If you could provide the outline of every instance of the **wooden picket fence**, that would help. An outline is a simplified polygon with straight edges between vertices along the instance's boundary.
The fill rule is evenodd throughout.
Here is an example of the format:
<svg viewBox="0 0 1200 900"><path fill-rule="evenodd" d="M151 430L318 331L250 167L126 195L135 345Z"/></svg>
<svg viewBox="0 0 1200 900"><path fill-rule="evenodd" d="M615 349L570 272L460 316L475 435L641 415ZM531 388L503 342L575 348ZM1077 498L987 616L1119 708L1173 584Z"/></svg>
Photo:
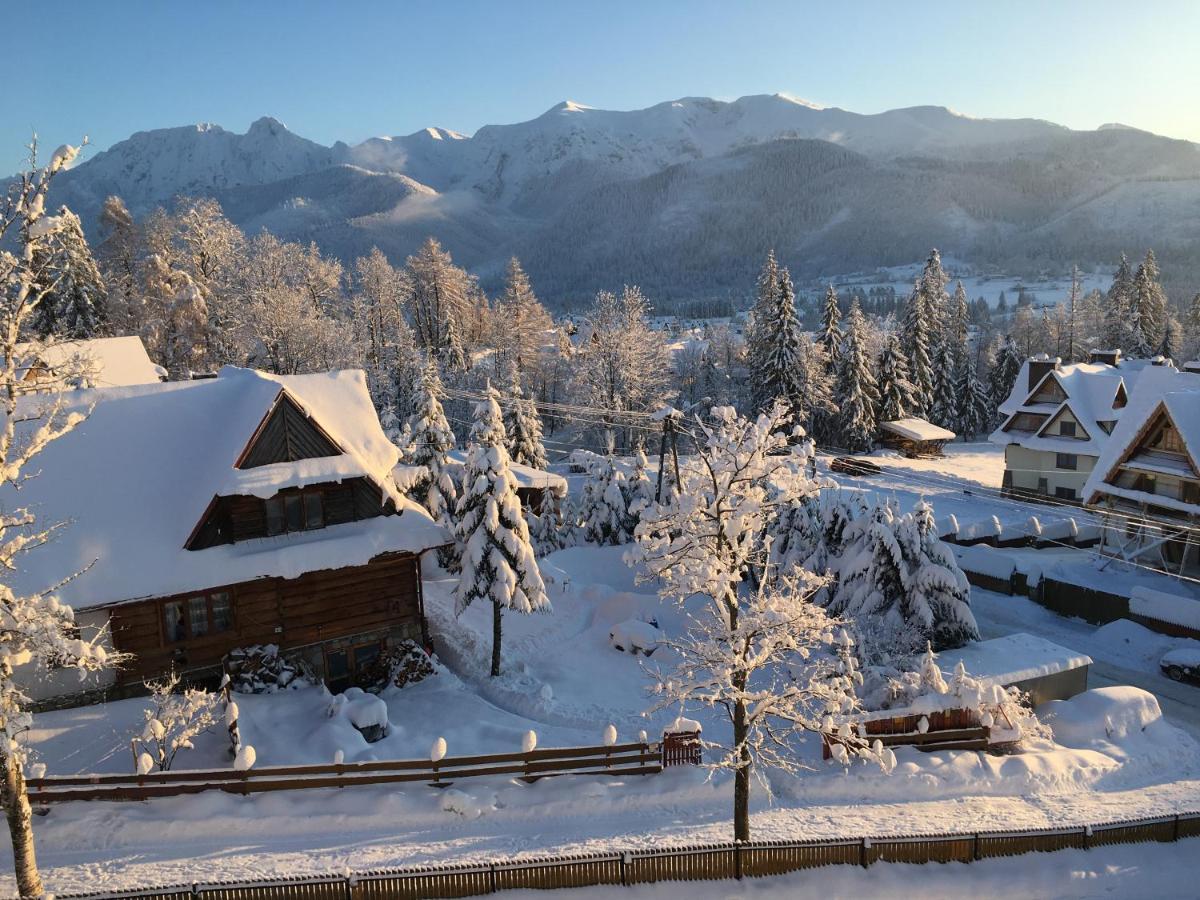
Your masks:
<svg viewBox="0 0 1200 900"><path fill-rule="evenodd" d="M255 881L191 883L119 892L55 895L61 900L165 900L188 897L215 900L410 900L477 896L512 889L555 889L604 885L625 886L665 881L727 880L783 874L830 865L869 866L876 862L914 863L961 862L1074 848L1084 849L1120 843L1169 842L1200 835L1200 812L1069 828L1000 832L877 837L835 840L745 842L539 858L511 861L364 871L358 874Z"/></svg>
<svg viewBox="0 0 1200 900"><path fill-rule="evenodd" d="M444 758L434 763L429 760L392 760L342 764L261 767L249 770L180 770L137 775L101 775L51 776L27 779L28 798L35 806L60 802L102 800L129 801L191 794L214 790L243 795L274 791L392 784L412 782L444 786L460 779L493 776L522 778L529 781L562 775L623 776L657 774L667 765L684 763L676 749L668 753L666 746L676 747L679 736L670 734L664 743L635 742L605 746L555 748L520 752Z"/></svg>

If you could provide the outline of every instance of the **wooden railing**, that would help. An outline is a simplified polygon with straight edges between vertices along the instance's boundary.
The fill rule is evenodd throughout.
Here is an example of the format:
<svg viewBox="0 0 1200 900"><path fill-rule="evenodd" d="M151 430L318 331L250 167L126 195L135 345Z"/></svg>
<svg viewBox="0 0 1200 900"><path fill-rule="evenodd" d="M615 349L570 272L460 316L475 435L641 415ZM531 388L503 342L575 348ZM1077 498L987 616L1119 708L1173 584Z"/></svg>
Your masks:
<svg viewBox="0 0 1200 900"><path fill-rule="evenodd" d="M869 866L876 862L922 863L933 862L963 862L1035 852L1139 842L1169 842L1200 835L1200 812L1172 816L1056 829L821 840L731 843L425 867L366 871L355 874L255 881L191 883L109 893L55 894L61 900L122 900L137 897L146 900L199 897L209 900L278 900L285 897L313 900L398 900L476 896L509 889L551 889L605 885L631 885L674 880L721 880L776 875L838 864Z"/></svg>
<svg viewBox="0 0 1200 900"><path fill-rule="evenodd" d="M428 760L399 760L341 764L266 767L247 770L186 770L159 772L142 775L101 775L51 776L27 779L29 798L34 805L71 801L96 800L141 800L218 790L239 795L273 791L375 785L412 782L446 785L460 779L491 776L510 776L528 780L565 775L642 775L660 773L664 764L663 744L639 742L604 746L557 748L520 752L444 758L436 763Z"/></svg>

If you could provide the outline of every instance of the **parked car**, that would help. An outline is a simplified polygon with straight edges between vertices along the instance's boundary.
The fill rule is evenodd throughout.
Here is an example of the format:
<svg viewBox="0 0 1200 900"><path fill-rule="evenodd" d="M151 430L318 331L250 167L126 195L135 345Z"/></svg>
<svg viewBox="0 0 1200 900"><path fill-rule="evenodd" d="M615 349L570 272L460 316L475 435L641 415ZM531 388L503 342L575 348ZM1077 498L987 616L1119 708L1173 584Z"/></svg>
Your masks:
<svg viewBox="0 0 1200 900"><path fill-rule="evenodd" d="M849 457L837 457L830 464L831 471L852 476L863 476L878 475L882 473L882 469L875 463L865 459Z"/></svg>
<svg viewBox="0 0 1200 900"><path fill-rule="evenodd" d="M1165 675L1175 681L1188 681L1200 684L1200 649L1185 648L1170 651L1163 656L1160 661L1160 667Z"/></svg>

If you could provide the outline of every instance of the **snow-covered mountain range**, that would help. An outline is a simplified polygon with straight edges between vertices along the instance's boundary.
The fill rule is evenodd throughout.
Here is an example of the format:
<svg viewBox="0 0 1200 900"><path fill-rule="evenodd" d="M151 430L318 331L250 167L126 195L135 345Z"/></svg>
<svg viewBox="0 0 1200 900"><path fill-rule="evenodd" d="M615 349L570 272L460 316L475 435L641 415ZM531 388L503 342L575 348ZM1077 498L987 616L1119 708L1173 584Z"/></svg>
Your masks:
<svg viewBox="0 0 1200 900"><path fill-rule="evenodd" d="M1109 264L1120 251L1156 247L1164 266L1196 267L1200 241L1200 146L1116 125L1078 132L1038 119L975 119L941 107L916 107L869 115L816 106L781 95L759 95L728 102L689 97L630 112L598 110L567 100L527 123L486 126L469 137L440 128L325 147L297 136L273 118L259 119L242 135L209 125L139 132L61 176L53 200L66 203L92 223L106 195L120 194L135 213L144 213L180 195L215 195L233 220L251 232L264 227L287 239L314 240L327 251L349 259L377 245L398 262L430 233L488 282L512 253L522 256L539 291L549 300L580 300L600 288L636 281L662 299L746 293L759 259L771 245L800 277L910 262L935 245L962 260L1024 271L1082 263Z"/></svg>

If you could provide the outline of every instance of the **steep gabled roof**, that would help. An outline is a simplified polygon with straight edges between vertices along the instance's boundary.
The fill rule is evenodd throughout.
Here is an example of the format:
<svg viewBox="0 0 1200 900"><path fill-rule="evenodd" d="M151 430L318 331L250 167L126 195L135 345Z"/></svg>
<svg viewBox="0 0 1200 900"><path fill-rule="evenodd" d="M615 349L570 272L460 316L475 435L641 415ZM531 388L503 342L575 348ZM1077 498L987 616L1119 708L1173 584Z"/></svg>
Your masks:
<svg viewBox="0 0 1200 900"><path fill-rule="evenodd" d="M423 510L401 497L389 475L400 454L381 429L361 371L283 377L228 367L215 379L71 392L65 396L70 408L91 413L76 429L47 447L34 461L40 475L26 483L18 494L0 492L0 504L28 506L43 524L70 521L51 543L25 553L10 586L19 591L40 590L91 564L90 570L58 591L62 600L77 608L195 590L267 576L295 577L308 571L362 564L384 551L420 551L444 543L447 538ZM189 552L184 546L215 496L248 495L268 498L283 488L366 477L402 512L300 534L282 535ZM316 423L343 451L337 455L239 469L235 466L248 442L282 395ZM46 398L30 396L21 403L47 402Z"/></svg>
<svg viewBox="0 0 1200 900"><path fill-rule="evenodd" d="M1200 375L1178 372L1172 368L1154 367L1143 372L1129 398L1129 402L1082 490L1087 503L1097 503L1105 494L1193 513L1200 513L1200 506L1172 498L1113 485L1121 467L1136 454L1154 426L1165 417L1175 426L1184 445L1190 465L1195 472L1200 470Z"/></svg>
<svg viewBox="0 0 1200 900"><path fill-rule="evenodd" d="M1137 377L1142 368L1137 360L1126 361L1120 369L1104 364L1082 363L1072 364L1049 371L1029 390L1021 386L1028 384L1028 359L1023 365L1012 392L998 410L1007 418L990 437L991 442L1003 445L1015 442L1028 449L1098 455L1107 441L1108 432L1098 423L1118 420L1122 412L1118 398L1126 397L1128 379ZM1078 423L1086 439L1063 437L1048 434L1048 428L1068 411ZM1016 437L1010 432L1013 421L1021 414L1046 416L1035 433ZM1050 383L1056 384L1066 399L1056 403L1043 402L1037 398Z"/></svg>

